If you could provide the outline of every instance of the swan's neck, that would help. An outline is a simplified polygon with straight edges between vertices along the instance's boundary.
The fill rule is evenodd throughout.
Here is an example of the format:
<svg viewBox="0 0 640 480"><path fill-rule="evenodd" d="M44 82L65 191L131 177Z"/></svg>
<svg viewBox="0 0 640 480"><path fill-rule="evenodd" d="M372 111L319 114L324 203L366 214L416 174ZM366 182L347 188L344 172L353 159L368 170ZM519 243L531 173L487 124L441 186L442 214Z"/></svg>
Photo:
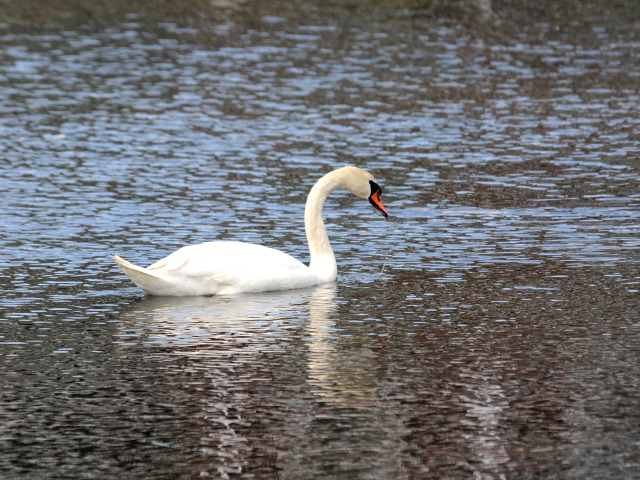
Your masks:
<svg viewBox="0 0 640 480"><path fill-rule="evenodd" d="M331 192L342 187L341 176L336 174L336 172L331 172L320 179L311 190L308 196L305 209L305 226L309 247L311 259L309 267L311 271L319 276L323 282L334 281L337 277L337 266L334 254L330 244L325 225L322 216L322 212L325 201Z"/></svg>

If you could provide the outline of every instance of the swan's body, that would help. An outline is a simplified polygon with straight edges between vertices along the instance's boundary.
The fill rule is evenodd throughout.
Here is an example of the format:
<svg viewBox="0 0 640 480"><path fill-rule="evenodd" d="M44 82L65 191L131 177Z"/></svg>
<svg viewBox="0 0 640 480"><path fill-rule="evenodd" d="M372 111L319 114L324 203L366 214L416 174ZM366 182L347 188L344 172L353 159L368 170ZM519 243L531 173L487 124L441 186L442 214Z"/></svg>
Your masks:
<svg viewBox="0 0 640 480"><path fill-rule="evenodd" d="M327 174L316 183L309 194L305 209L305 226L312 261L308 267L289 255L271 248L248 243L219 241L184 247L146 268L138 267L118 256L112 256L121 269L134 283L148 294L176 296L225 295L247 292L255 292L301 288L332 281L337 278L337 266L322 217L322 210L325 200L332 191L339 189L349 190L357 196L368 200L387 217L386 211L380 200L381 189L372 175L356 167L345 167Z"/></svg>
<svg viewBox="0 0 640 480"><path fill-rule="evenodd" d="M146 268L138 267L117 256L112 257L137 286L149 294L156 295L186 296L203 295L225 295L246 292L258 292L270 290L282 290L306 287L334 280L336 275L323 277L299 261L287 254L265 246L240 242L216 241L181 248L167 257Z"/></svg>

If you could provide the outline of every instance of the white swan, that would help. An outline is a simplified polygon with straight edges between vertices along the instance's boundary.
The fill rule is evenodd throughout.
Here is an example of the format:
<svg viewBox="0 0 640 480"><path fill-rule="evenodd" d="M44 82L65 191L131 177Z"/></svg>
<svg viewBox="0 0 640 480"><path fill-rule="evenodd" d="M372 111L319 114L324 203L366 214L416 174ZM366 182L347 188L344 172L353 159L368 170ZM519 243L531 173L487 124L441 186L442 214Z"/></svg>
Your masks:
<svg viewBox="0 0 640 480"><path fill-rule="evenodd" d="M219 241L184 247L146 268L139 267L118 256L110 256L140 289L151 295L172 296L226 295L247 292L256 292L302 288L336 280L337 266L322 217L322 209L328 195L335 190L346 189L358 197L367 200L387 218L388 214L380 199L381 190L374 176L358 167L343 167L322 177L310 191L305 208L305 227L310 251L311 261L308 267L289 255L274 249L259 245L229 241Z"/></svg>

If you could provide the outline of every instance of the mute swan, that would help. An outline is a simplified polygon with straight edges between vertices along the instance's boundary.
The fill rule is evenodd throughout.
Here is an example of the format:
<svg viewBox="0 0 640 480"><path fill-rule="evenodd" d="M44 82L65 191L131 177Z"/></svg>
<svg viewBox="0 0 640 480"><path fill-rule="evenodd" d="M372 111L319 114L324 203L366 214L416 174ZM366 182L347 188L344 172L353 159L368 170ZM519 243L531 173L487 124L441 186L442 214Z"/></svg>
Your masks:
<svg viewBox="0 0 640 480"><path fill-rule="evenodd" d="M184 247L146 268L139 267L118 256L110 256L136 285L150 295L174 296L227 295L240 293L291 289L307 287L336 280L337 266L322 217L323 206L329 194L335 190L346 189L358 197L367 200L387 218L388 214L380 199L382 191L374 176L360 168L348 166L331 172L321 178L309 192L305 209L305 226L311 259L309 267L287 254L264 246L232 241L219 241Z"/></svg>

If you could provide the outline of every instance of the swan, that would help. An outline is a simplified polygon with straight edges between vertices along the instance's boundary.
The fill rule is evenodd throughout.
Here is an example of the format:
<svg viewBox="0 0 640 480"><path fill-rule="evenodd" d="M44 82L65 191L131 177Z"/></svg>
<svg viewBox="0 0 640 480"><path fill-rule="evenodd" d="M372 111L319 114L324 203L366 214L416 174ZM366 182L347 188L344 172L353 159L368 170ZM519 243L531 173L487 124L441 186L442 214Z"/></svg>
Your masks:
<svg viewBox="0 0 640 480"><path fill-rule="evenodd" d="M306 202L304 219L311 260L308 266L287 254L265 246L234 241L218 241L183 247L146 268L139 267L116 255L110 256L136 285L150 295L167 296L229 295L248 292L258 292L302 288L333 281L337 278L337 265L322 217L322 209L329 194L336 190L347 190L360 198L367 200L387 218L389 214L381 201L382 190L373 175L357 167L348 166L333 171L320 178L310 191Z"/></svg>

